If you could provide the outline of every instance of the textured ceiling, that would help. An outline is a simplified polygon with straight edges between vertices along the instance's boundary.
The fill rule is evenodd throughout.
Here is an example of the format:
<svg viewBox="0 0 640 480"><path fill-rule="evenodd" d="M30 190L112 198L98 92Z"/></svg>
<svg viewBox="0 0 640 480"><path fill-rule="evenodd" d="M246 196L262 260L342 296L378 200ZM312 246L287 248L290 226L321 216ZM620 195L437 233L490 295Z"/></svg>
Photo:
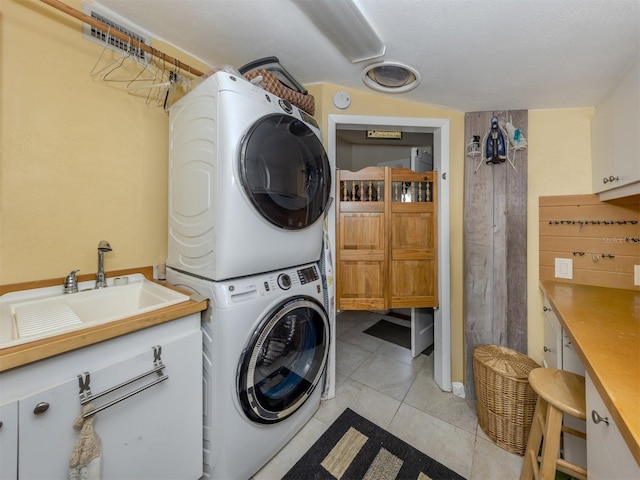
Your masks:
<svg viewBox="0 0 640 480"><path fill-rule="evenodd" d="M538 109L594 106L638 58L640 47L640 0L354 0L388 48L383 58L352 64L307 17L296 3L302 0L99 0L98 3L212 66L229 65L237 68L257 58L276 56L288 71L302 84L325 82L371 92L362 82L361 73L366 65L385 59L410 64L420 72L423 82L411 92L391 95L397 98L444 107L465 112L510 109Z"/></svg>

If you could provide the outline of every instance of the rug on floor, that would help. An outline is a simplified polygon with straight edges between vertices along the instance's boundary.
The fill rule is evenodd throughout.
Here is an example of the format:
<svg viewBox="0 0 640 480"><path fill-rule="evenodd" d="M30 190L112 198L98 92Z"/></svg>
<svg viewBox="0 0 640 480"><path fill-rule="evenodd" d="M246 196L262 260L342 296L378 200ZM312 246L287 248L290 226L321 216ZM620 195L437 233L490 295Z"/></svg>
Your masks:
<svg viewBox="0 0 640 480"><path fill-rule="evenodd" d="M411 349L411 328L381 319L373 325L365 330L363 332L375 337L395 344L404 348ZM420 353L427 355L430 355L433 350L433 344Z"/></svg>
<svg viewBox="0 0 640 480"><path fill-rule="evenodd" d="M373 423L362 417L350 409L346 409L320 438L284 476L282 480L327 480L331 479L356 480L458 480L464 478Z"/></svg>

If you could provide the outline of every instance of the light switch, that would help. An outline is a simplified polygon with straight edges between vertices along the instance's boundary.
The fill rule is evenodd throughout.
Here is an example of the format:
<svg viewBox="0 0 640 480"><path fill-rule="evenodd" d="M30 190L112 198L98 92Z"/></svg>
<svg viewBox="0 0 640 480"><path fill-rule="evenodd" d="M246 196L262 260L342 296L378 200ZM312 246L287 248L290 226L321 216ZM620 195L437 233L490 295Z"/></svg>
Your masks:
<svg viewBox="0 0 640 480"><path fill-rule="evenodd" d="M572 279L572 259L555 258L555 277L558 278L568 279Z"/></svg>

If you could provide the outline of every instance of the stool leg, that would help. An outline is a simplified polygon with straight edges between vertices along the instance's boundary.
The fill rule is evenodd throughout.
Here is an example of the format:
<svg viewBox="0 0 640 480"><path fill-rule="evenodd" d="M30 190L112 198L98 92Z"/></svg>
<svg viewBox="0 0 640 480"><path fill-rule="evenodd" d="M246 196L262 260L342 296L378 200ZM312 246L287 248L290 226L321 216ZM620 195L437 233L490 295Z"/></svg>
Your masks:
<svg viewBox="0 0 640 480"><path fill-rule="evenodd" d="M556 473L556 464L558 456L560 441L560 434L562 426L562 419L563 415L561 411L549 404L547 410L546 427L544 432L544 436L542 450L542 455L540 464L542 480L554 480Z"/></svg>
<svg viewBox="0 0 640 480"><path fill-rule="evenodd" d="M532 419L532 425L530 430L524 459L521 471L520 480L530 480L533 478L538 478L538 453L540 446L546 421L547 409L547 402L539 396Z"/></svg>

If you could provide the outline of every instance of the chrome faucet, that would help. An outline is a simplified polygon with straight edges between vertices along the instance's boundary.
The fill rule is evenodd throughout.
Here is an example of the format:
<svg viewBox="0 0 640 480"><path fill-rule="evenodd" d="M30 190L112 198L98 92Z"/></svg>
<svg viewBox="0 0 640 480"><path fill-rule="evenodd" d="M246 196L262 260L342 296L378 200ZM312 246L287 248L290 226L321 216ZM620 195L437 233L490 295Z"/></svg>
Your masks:
<svg viewBox="0 0 640 480"><path fill-rule="evenodd" d="M104 253L112 251L111 247L107 241L101 240L98 246L98 271L96 277L96 282L95 289L103 288L107 286L106 276L104 270Z"/></svg>
<svg viewBox="0 0 640 480"><path fill-rule="evenodd" d="M80 270L72 270L69 274L65 279L63 286L63 294L78 293L78 284L76 274Z"/></svg>

